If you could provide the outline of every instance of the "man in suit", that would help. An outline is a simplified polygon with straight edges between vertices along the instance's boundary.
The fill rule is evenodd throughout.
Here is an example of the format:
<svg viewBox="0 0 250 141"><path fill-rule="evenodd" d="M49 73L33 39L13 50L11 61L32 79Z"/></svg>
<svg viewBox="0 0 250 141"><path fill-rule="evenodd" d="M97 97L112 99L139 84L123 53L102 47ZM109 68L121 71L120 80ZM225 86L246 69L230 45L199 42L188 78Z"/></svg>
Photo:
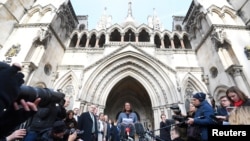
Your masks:
<svg viewBox="0 0 250 141"><path fill-rule="evenodd" d="M74 110L74 117L76 121L78 121L79 115L79 109L78 108L74 108L73 112Z"/></svg>
<svg viewBox="0 0 250 141"><path fill-rule="evenodd" d="M105 133L106 137L105 136L106 140L107 141L109 141L110 137L111 124L110 126L108 115L104 115L104 119L106 124L105 123L106 127L105 130L106 128L105 132L107 133Z"/></svg>
<svg viewBox="0 0 250 141"><path fill-rule="evenodd" d="M89 111L87 112L82 113L79 118L78 121L78 129L80 130L84 130L84 132L80 137L82 140L87 141L96 141L97 139L97 132L98 134L97 125L97 120L95 115L94 114L95 109L96 111L96 106L94 105L90 105L89 107Z"/></svg>

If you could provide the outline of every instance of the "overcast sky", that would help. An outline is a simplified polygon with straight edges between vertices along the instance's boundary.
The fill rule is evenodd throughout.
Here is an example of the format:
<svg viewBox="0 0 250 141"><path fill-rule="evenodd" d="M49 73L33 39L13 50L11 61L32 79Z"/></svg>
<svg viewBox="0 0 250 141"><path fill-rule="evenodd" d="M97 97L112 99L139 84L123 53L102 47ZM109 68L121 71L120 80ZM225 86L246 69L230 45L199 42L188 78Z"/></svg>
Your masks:
<svg viewBox="0 0 250 141"><path fill-rule="evenodd" d="M132 10L133 16L138 24L142 24L143 23L147 24L147 18L149 15L153 15L153 9L155 8L157 14L159 18L165 29L172 30L172 17L173 15L178 16L184 16L187 12L192 0L71 0L72 4L77 15L88 15L89 19L88 18L89 30L90 30L95 28L104 10L104 7L107 7L107 13L112 16L112 24L119 23L117 24L122 23L125 19L127 15L128 7L128 2L131 1L132 3Z"/></svg>

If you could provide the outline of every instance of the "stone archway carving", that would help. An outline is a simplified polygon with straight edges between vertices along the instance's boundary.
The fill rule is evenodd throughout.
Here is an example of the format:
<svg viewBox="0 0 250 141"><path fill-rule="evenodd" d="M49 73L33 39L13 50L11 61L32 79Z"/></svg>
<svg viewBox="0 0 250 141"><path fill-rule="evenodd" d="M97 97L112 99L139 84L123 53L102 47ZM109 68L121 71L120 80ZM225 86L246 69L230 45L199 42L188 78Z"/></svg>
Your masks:
<svg viewBox="0 0 250 141"><path fill-rule="evenodd" d="M93 71L86 79L81 92L80 100L89 103L97 104L100 107L104 108L109 94L112 89L118 82L127 77L131 77L135 79L141 83L144 87L148 94L152 105L151 110L153 109L153 113L154 123L155 127L158 128L159 118L161 112L160 108L165 107L165 111L173 102L179 101L177 96L178 94L176 89L172 89L175 87L170 77L174 78L175 72L167 67L162 67L157 63L162 63L154 61L150 56L136 52L126 51L112 56L106 59L96 67L86 69L85 73L90 73L87 71ZM100 109L101 112L104 109Z"/></svg>

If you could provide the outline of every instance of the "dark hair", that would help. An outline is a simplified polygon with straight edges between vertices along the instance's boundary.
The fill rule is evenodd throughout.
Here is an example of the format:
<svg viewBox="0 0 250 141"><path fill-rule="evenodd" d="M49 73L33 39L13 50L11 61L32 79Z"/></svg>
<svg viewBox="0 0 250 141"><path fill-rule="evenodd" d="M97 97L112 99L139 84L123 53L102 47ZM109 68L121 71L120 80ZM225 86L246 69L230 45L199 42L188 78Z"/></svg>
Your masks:
<svg viewBox="0 0 250 141"><path fill-rule="evenodd" d="M130 105L130 110L129 111L131 114L132 110L132 105L128 102L126 102L124 103L123 112L126 112L125 105L128 104Z"/></svg>
<svg viewBox="0 0 250 141"><path fill-rule="evenodd" d="M161 114L160 118L162 118L162 116L167 116L165 114Z"/></svg>
<svg viewBox="0 0 250 141"><path fill-rule="evenodd" d="M227 95L231 92L236 93L240 99L244 102L248 100L249 99L247 95L237 87L235 86L231 86L233 87L228 88L226 92L226 95L232 104L233 103L235 102Z"/></svg>
<svg viewBox="0 0 250 141"><path fill-rule="evenodd" d="M220 97L219 100L221 100L223 98L227 98L228 99L227 95L224 95Z"/></svg>
<svg viewBox="0 0 250 141"><path fill-rule="evenodd" d="M68 110L66 115L66 119L69 119L69 116L72 112L74 116L74 111L72 110Z"/></svg>

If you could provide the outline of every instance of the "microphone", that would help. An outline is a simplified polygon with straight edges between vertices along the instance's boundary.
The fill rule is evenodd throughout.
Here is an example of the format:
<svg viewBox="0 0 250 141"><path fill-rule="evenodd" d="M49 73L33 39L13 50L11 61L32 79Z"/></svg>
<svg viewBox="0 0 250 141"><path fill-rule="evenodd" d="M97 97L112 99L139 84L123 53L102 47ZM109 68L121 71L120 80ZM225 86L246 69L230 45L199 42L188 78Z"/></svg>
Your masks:
<svg viewBox="0 0 250 141"><path fill-rule="evenodd" d="M126 126L122 125L120 127L120 135L121 137L125 137L125 127Z"/></svg>
<svg viewBox="0 0 250 141"><path fill-rule="evenodd" d="M135 127L136 135L137 133L140 137L141 136L145 133L142 123L135 123Z"/></svg>

